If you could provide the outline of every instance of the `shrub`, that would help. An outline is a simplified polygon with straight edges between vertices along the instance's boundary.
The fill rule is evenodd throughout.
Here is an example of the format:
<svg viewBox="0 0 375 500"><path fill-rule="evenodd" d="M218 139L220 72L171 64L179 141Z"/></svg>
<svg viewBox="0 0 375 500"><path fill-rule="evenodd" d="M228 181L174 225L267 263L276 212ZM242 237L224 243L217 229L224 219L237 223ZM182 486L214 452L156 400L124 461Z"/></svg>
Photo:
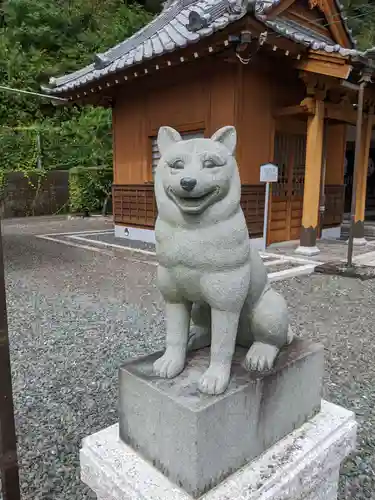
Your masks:
<svg viewBox="0 0 375 500"><path fill-rule="evenodd" d="M100 211L105 212L107 207L108 202L111 196L111 192L113 179L113 172L112 168L104 167L76 167L69 170L69 187L70 209L71 213L85 213L87 214Z"/></svg>

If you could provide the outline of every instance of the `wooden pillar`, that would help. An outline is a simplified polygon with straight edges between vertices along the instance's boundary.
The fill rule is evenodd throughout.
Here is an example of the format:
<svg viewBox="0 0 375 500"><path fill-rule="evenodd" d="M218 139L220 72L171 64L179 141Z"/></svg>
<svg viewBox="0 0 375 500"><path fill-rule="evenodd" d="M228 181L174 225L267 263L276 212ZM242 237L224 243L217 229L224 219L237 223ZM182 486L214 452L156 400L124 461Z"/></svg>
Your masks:
<svg viewBox="0 0 375 500"><path fill-rule="evenodd" d="M364 118L362 129L360 159L361 159L357 173L356 180L356 186L352 187L356 190L355 222L354 227L354 244L365 244L364 233L365 208L366 202L367 180L368 167L373 121L373 115L370 114Z"/></svg>
<svg viewBox="0 0 375 500"><path fill-rule="evenodd" d="M305 174L304 189L302 223L300 239L300 245L295 252L306 255L313 255L319 253L319 249L316 246L319 218L320 187L322 166L324 123L325 112L324 103L322 100L316 100L315 114L308 118L306 151Z"/></svg>

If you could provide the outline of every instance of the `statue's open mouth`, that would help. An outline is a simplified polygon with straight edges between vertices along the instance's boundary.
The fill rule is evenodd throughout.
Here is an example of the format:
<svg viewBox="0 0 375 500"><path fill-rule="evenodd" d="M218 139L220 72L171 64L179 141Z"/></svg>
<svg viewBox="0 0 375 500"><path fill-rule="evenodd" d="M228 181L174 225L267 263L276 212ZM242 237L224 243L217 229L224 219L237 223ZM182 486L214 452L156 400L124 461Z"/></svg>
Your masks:
<svg viewBox="0 0 375 500"><path fill-rule="evenodd" d="M182 197L178 195L169 187L167 191L168 196L171 198L181 211L192 214L198 214L203 212L207 207L211 205L212 201L216 198L220 190L218 186L200 196L197 196L193 194L187 195L186 197Z"/></svg>

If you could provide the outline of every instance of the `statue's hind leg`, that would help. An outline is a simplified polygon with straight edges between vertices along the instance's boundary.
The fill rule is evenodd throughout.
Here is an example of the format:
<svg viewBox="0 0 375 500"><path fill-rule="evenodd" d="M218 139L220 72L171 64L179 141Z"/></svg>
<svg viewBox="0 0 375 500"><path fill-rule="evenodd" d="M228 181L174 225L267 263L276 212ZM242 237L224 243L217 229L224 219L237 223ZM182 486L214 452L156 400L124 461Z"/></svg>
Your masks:
<svg viewBox="0 0 375 500"><path fill-rule="evenodd" d="M245 365L248 370L261 371L271 370L273 366L280 349L291 341L287 306L284 298L272 289L268 289L255 306L251 314L250 321L250 329L254 341L247 354L245 361Z"/></svg>
<svg viewBox="0 0 375 500"><path fill-rule="evenodd" d="M211 310L208 304L201 302L203 303L194 303L193 305L191 317L192 321L192 327L190 331L188 343L188 350L195 350L209 346L211 343Z"/></svg>

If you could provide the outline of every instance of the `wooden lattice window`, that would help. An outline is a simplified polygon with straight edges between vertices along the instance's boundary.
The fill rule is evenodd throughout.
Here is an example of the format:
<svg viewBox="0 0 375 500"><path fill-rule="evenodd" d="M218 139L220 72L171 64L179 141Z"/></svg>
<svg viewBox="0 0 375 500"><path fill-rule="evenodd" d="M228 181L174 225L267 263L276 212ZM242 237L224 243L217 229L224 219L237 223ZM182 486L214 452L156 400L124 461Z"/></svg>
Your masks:
<svg viewBox="0 0 375 500"><path fill-rule="evenodd" d="M157 142L157 138L152 136L151 140L152 156L152 165L151 163L152 171L152 177L154 177L154 173L160 158L160 153L158 149ZM198 138L203 138L204 136L204 131L202 130L196 130L198 131L184 132L180 133L181 136L183 140L186 140Z"/></svg>

